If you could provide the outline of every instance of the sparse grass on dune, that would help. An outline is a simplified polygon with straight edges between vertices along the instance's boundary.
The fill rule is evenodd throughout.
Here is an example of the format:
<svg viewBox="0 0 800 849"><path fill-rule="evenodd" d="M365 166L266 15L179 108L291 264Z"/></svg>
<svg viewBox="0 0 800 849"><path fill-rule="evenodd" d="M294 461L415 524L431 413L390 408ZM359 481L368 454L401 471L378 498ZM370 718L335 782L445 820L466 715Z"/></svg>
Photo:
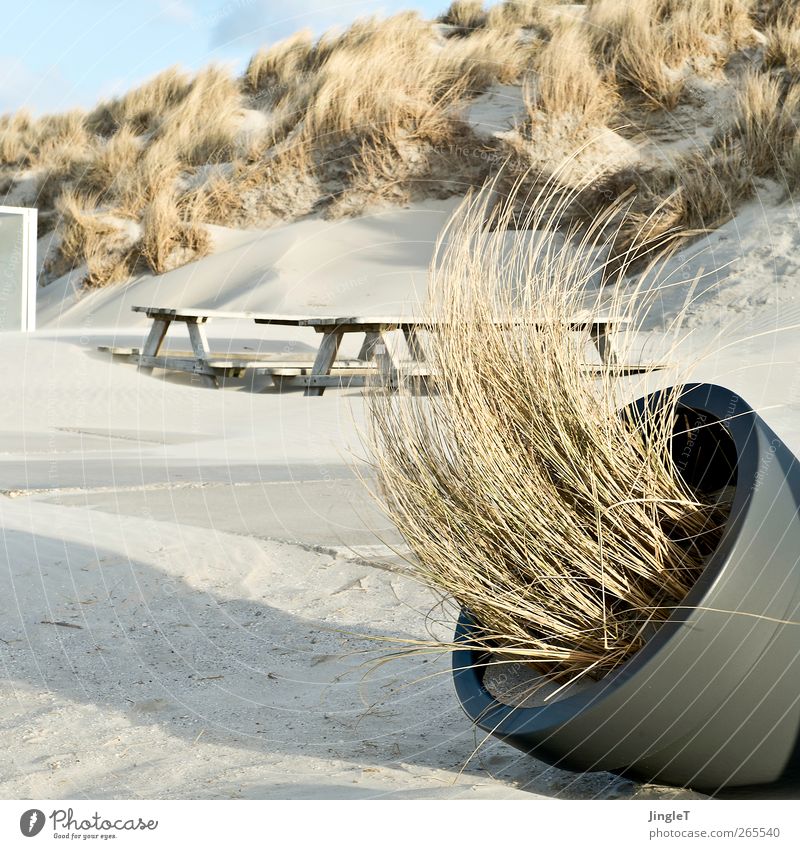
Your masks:
<svg viewBox="0 0 800 849"><path fill-rule="evenodd" d="M101 102L94 110L35 118L24 111L0 118L0 182L6 194L37 204L43 229L58 221L55 205L62 194L80 196L101 215L139 221L154 201L175 203L174 215L232 226L262 226L316 212L331 216L359 214L369 203L397 203L461 193L495 173L510 155L516 172L553 173L580 149L580 167L564 184L567 191L590 173L603 178L630 167L624 127L658 125L662 140L672 108L688 113L705 91L738 91L734 127L724 125L729 115L720 109L710 161L726 146L719 191L709 190L706 196L733 202L756 177L783 180L792 191L800 180L800 151L793 128L797 107L792 75L800 72L800 16L790 5L764 0L593 0L580 8L554 0L509 0L489 5L466 0L452 4L441 17L451 28L423 20L413 13L359 20L343 32L327 32L316 40L306 31L255 53L241 79L214 65L192 75L172 67L120 97ZM691 230L708 217L691 182L703 184L704 167L684 163L679 156L663 192L653 194L646 186L652 163L642 162L629 233L649 219L656 231ZM489 138L466 121L471 102L497 84L524 86L529 108L508 131ZM765 47L757 50L754 24L765 32ZM753 173L740 179L732 175L742 164Z"/></svg>
<svg viewBox="0 0 800 849"><path fill-rule="evenodd" d="M535 64L535 80L528 90L527 104L532 121L539 116L533 113L543 112L548 116L570 115L576 117L580 126L592 125L599 126L604 125L610 121L618 105L618 97L614 88L598 65L593 54L588 34L584 28L576 26L564 26L556 29L547 45L538 53ZM564 60L565 55L569 57L569 61Z"/></svg>
<svg viewBox="0 0 800 849"><path fill-rule="evenodd" d="M415 184L437 193L436 185L450 184L454 167L463 169L465 182L474 182L473 171L484 177L483 162L466 162L458 150L472 147L461 144L466 130L459 111L466 102L495 82L517 81L530 62L530 47L524 46L516 32L505 30L482 30L466 39L441 40L431 24L410 13L381 22L366 21L324 47L325 59L320 63L313 87L306 87L307 99L301 120L284 141L281 161L307 167L324 183L334 183L331 197L339 198L350 189L358 203L345 205L357 210L369 199L375 200L390 194L404 198L413 195ZM434 163L441 165L437 173L425 165Z"/></svg>
<svg viewBox="0 0 800 849"><path fill-rule="evenodd" d="M457 27L467 32L486 25L487 21L487 12L484 6L483 0L454 0L445 13L440 16L438 20L442 23Z"/></svg>
<svg viewBox="0 0 800 849"><path fill-rule="evenodd" d="M169 190L156 195L149 203L145 209L142 221L143 231L140 247L141 256L155 273L162 273L186 262L201 257L210 251L210 240L207 230L195 221L185 219L181 217L177 198Z"/></svg>
<svg viewBox="0 0 800 849"><path fill-rule="evenodd" d="M86 263L87 272L84 282L88 288L97 288L123 280L131 274L138 256L137 252L130 239L121 228L96 213L96 198L77 195L68 191L61 195L57 202L57 212L60 217L60 241L58 258L64 271Z"/></svg>
<svg viewBox="0 0 800 849"><path fill-rule="evenodd" d="M783 168L790 154L798 146L798 129L797 122L800 115L800 84L786 84L778 77L763 72L749 72L745 76L738 93L735 116L730 133L739 143L754 175L782 177Z"/></svg>
<svg viewBox="0 0 800 849"><path fill-rule="evenodd" d="M724 509L701 498L684 483L668 451L676 418L677 390L669 394L664 410L638 421L620 416L621 384L609 372L594 381L582 367L589 334L570 334L561 323L593 304L585 285L597 266L590 249L607 227L602 215L581 239L559 242L548 211L558 199L543 197L533 204L527 230L542 233L538 241L519 231L502 241L496 237L513 210L513 199L491 219L486 196L468 199L446 235L439 262L432 269L430 314L443 323L430 341L439 392L431 398L407 393L370 395L368 451L378 478L378 496L413 552L413 568L422 580L469 611L479 625L474 647L488 653L491 663L511 659L529 663L550 680L568 681L584 674L598 679L640 650L650 632L679 605L717 543L725 518ZM628 310L636 328L637 298L629 291Z"/></svg>
<svg viewBox="0 0 800 849"><path fill-rule="evenodd" d="M767 40L765 55L765 64L770 67L777 68L783 67L792 74L796 75L800 74L800 7L784 7L767 28L765 33Z"/></svg>
<svg viewBox="0 0 800 849"><path fill-rule="evenodd" d="M608 221L609 252L603 271L611 277L616 277L621 270L636 271L644 265L665 257L691 239L716 228L732 218L742 203L754 194L754 174L740 145L729 138L722 138L711 146L682 156L670 167L638 166L610 173L578 193L572 214L586 225L611 205L617 206Z"/></svg>

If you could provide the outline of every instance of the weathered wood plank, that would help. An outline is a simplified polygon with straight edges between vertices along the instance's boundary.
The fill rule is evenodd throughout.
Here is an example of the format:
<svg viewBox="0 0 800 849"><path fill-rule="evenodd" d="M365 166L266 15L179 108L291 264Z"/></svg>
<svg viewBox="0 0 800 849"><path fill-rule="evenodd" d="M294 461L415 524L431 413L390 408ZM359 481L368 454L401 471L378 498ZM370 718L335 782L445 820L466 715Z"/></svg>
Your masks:
<svg viewBox="0 0 800 849"><path fill-rule="evenodd" d="M386 330L397 329L403 330L407 328L434 329L449 325L450 323L422 317L418 318L397 316L341 316L337 317L313 317L302 320L301 325L319 328L329 328L334 327L349 332L364 331L366 327ZM583 330L595 326L610 324L623 325L630 321L622 316L606 316L576 315L566 321L553 322L544 319L535 321L519 320L498 320L492 323L500 327L545 327L556 323L574 330Z"/></svg>
<svg viewBox="0 0 800 849"><path fill-rule="evenodd" d="M97 347L98 352L109 353L113 356L117 356L128 357L134 355L138 356L141 352L141 348L135 347L111 346L102 345Z"/></svg>
<svg viewBox="0 0 800 849"><path fill-rule="evenodd" d="M143 347L142 354L147 357L154 356L158 354L165 337L169 328L170 320L160 318L154 319L150 331ZM146 374L152 372L152 368L143 365L140 360L139 366L139 370Z"/></svg>
<svg viewBox="0 0 800 849"><path fill-rule="evenodd" d="M357 357L360 360L368 361L373 359L375 350L375 346L379 343L381 338L379 333L371 331L365 332L365 337Z"/></svg>
<svg viewBox="0 0 800 849"><path fill-rule="evenodd" d="M216 375L213 371L209 373L201 367L204 365L210 365L207 362L211 354L210 350L203 326L204 318L193 321L186 322L187 327L193 352L201 368L196 372L202 377L204 384L210 388L218 388L218 383Z"/></svg>
<svg viewBox="0 0 800 849"><path fill-rule="evenodd" d="M304 318L296 315L264 313L249 311L232 311L201 308L190 308L178 307L174 308L150 306L132 306L132 312L143 313L154 319L166 319L172 321L187 321L201 319L232 319L253 320L259 323L287 326L300 326Z"/></svg>
<svg viewBox="0 0 800 849"><path fill-rule="evenodd" d="M220 373L228 373L227 376L231 376L235 372L240 372L244 370L239 362L214 360L208 361L193 358L180 358L161 355L154 357L147 357L141 354L138 359L140 364L151 370L155 368L167 370L180 371L213 377Z"/></svg>
<svg viewBox="0 0 800 849"><path fill-rule="evenodd" d="M328 375L335 360L341 343L343 334L337 331L324 333L312 370L312 376L321 376ZM324 386L312 384L307 386L305 393L306 396L321 396L324 391Z"/></svg>

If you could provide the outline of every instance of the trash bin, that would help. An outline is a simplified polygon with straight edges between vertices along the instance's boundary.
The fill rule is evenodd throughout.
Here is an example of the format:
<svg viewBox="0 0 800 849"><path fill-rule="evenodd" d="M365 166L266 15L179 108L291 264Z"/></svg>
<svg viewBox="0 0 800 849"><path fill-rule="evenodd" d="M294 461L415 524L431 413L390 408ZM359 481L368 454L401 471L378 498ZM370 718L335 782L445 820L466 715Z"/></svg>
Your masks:
<svg viewBox="0 0 800 849"><path fill-rule="evenodd" d="M456 692L466 712L476 725L519 749L560 768L576 771L606 770L643 780L712 791L729 787L784 781L800 764L800 624L800 583L800 469L796 458L756 412L732 391L716 385L690 384L680 394L679 417L701 427L673 439L672 454L686 481L707 492L728 484L734 487L731 512L719 544L684 602L635 655L605 677L539 706L517 707L499 702L483 683L487 657L469 646L475 623L466 609L460 614L455 640L466 647L452 652ZM634 411L664 402L662 391L635 402Z"/></svg>

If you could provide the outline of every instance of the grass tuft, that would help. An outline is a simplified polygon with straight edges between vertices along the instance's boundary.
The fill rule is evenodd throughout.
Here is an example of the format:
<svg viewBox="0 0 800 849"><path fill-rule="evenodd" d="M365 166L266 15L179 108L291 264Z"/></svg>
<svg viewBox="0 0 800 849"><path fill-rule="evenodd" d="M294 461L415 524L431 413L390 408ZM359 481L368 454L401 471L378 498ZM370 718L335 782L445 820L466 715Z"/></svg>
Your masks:
<svg viewBox="0 0 800 849"><path fill-rule="evenodd" d="M538 198L525 231L498 238L513 211L513 199L491 214L488 193L467 198L449 229L432 270L430 315L442 323L429 340L440 392L431 398L404 392L394 397L376 392L370 399L369 449L384 507L412 549L417 576L470 612L480 626L474 645L498 662L510 657L530 664L550 680L570 680L582 675L599 679L632 656L693 586L719 539L726 512L715 501L689 489L668 451L674 430L680 431L676 391L667 394L665 409L637 420L619 416L623 385L610 371L593 380L582 365L589 334L567 332L563 322L598 306L586 293L586 281L598 270L591 248L608 223L601 216L585 238L558 239L549 216L553 198ZM637 325L643 288L616 303Z"/></svg>
<svg viewBox="0 0 800 849"><path fill-rule="evenodd" d="M195 221L181 217L177 199L171 191L165 191L156 195L145 208L142 221L143 231L140 248L141 256L152 270L159 274L207 254L212 246L207 229Z"/></svg>
<svg viewBox="0 0 800 849"><path fill-rule="evenodd" d="M486 25L487 21L487 13L482 0L454 0L445 13L438 18L439 22L460 28L461 34L467 34Z"/></svg>

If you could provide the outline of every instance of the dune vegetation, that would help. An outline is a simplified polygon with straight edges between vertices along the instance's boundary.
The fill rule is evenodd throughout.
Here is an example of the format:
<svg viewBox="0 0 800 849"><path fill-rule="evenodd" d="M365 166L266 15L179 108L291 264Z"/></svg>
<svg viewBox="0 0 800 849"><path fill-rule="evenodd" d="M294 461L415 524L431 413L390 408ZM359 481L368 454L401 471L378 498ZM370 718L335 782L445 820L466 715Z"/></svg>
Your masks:
<svg viewBox="0 0 800 849"><path fill-rule="evenodd" d="M173 67L125 94L85 111L35 117L24 111L0 117L0 186L6 202L38 206L41 232L54 231L42 283L81 267L87 286L105 286L146 268L158 274L214 249L208 225L262 227L311 214L359 215L368 205L461 195L501 172L512 182L524 174L534 184L559 172L565 191L586 185L565 212L569 222L586 222L621 199L611 226L616 256L626 255L643 221L650 229L637 249L643 260L727 219L767 179L793 190L800 167L800 143L795 126L799 99L800 17L784 3L760 0L589 0L583 5L547 0L507 0L486 5L474 0L455 0L437 21L425 21L413 13L359 21L343 32L301 33L256 52L240 78L215 65L193 75ZM470 117L471 106L504 86L519 87L521 110L504 130L481 128Z"/></svg>
<svg viewBox="0 0 800 849"><path fill-rule="evenodd" d="M370 419L364 445L377 479L374 494L411 548L410 567L446 604L453 600L472 615L476 627L471 644L493 665L521 663L538 673L537 684L602 678L638 651L661 623L677 610L717 545L727 517L726 492L699 494L686 483L671 452L673 436L684 432L679 405L680 384L666 391L662 407L621 415L631 384L615 370L602 369L592 376L586 353L592 346L589 329L573 333L568 324L578 314L593 313L601 294L587 295L587 282L597 271L596 247L616 209L603 210L586 229L566 224L570 203L554 180L529 199L525 226L498 239L498 231L508 229L524 182L519 181L500 205L493 205L491 186L465 199L440 242L429 285L431 317L440 322L437 332L428 336L428 351L437 364L437 393L428 396L401 385L397 393L376 392L365 396ZM610 311L628 318L634 334L660 289L653 263L632 287L616 287ZM399 640L400 653L453 649L453 642ZM630 362L631 335L617 341L622 362ZM669 331L680 338L680 316Z"/></svg>

